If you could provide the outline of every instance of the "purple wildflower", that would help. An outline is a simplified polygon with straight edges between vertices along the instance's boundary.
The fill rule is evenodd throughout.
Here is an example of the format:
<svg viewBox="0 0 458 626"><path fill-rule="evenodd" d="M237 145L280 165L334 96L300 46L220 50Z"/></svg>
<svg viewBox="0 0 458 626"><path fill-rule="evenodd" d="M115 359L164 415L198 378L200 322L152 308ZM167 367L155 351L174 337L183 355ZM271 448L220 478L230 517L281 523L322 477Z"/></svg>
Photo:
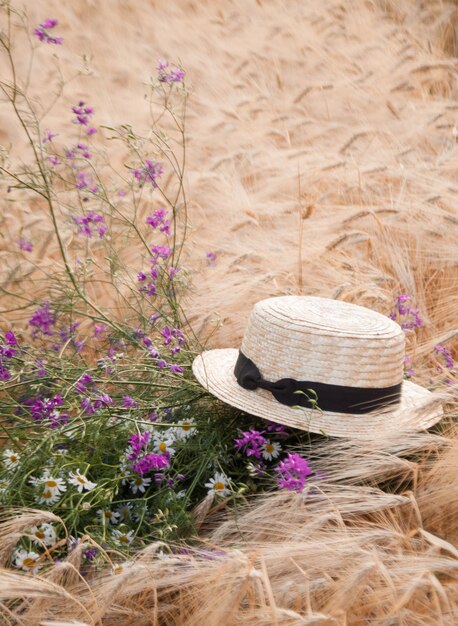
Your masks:
<svg viewBox="0 0 458 626"><path fill-rule="evenodd" d="M153 256L150 261L153 265L157 264L158 260L161 259L165 260L172 255L172 251L169 246L162 246L156 245L151 248Z"/></svg>
<svg viewBox="0 0 458 626"><path fill-rule="evenodd" d="M127 458L131 461L137 459L142 452L146 449L150 439L150 432L146 432L141 434L131 434L128 440L131 450Z"/></svg>
<svg viewBox="0 0 458 626"><path fill-rule="evenodd" d="M69 415L66 413L62 413L56 408L63 405L63 400L62 395L58 394L51 398L45 398L43 399L38 396L29 399L24 402L24 406L28 407L31 416L34 421L44 423L50 428L56 428L67 423L69 419Z"/></svg>
<svg viewBox="0 0 458 626"><path fill-rule="evenodd" d="M94 127L90 127L86 130L86 134L87 136L91 136L96 133L97 133L97 129Z"/></svg>
<svg viewBox="0 0 458 626"><path fill-rule="evenodd" d="M422 327L423 322L418 309L413 309L408 303L412 298L407 294L399 294L393 312L388 316L392 319L398 322L403 330L411 330Z"/></svg>
<svg viewBox="0 0 458 626"><path fill-rule="evenodd" d="M48 142L52 142L54 137L58 136L58 134L57 133L53 133L48 129L46 129L45 132L42 142L44 144Z"/></svg>
<svg viewBox="0 0 458 626"><path fill-rule="evenodd" d="M107 394L103 393L98 396L94 402L94 406L96 409L104 407L108 407L109 405L113 405L114 403L113 399Z"/></svg>
<svg viewBox="0 0 458 626"><path fill-rule="evenodd" d="M94 110L91 106L86 106L84 101L79 101L78 105L72 106L72 111L75 115L75 118L71 121L74 123L83 126L89 126L90 120L90 116L94 114Z"/></svg>
<svg viewBox="0 0 458 626"><path fill-rule="evenodd" d="M137 276L137 280L140 282L144 282L146 280L147 276L143 271L139 272L138 272Z"/></svg>
<svg viewBox="0 0 458 626"><path fill-rule="evenodd" d="M127 395L123 397L122 406L126 408L137 408L139 405L139 403L131 397Z"/></svg>
<svg viewBox="0 0 458 626"><path fill-rule="evenodd" d="M5 334L5 341L7 345L13 346L18 345L18 341L13 331L7 331Z"/></svg>
<svg viewBox="0 0 458 626"><path fill-rule="evenodd" d="M90 211L82 217L71 216L74 222L79 226L78 233L81 234L85 234L88 238L92 238L93 232L93 225L98 225L97 230L99 238L103 238L106 232L107 228L105 221L104 216L101 215L92 211Z"/></svg>
<svg viewBox="0 0 458 626"><path fill-rule="evenodd" d="M404 375L406 379L408 379L413 376L415 375L416 371L411 367L412 363L412 362L411 358L407 355L406 354L403 360L404 366Z"/></svg>
<svg viewBox="0 0 458 626"><path fill-rule="evenodd" d="M90 398L85 397L87 398L83 398L80 404L81 407L87 415L91 415L96 413L95 409L90 399Z"/></svg>
<svg viewBox="0 0 458 626"><path fill-rule="evenodd" d="M157 209L152 216L146 218L146 223L148 224L155 230L159 228L159 231L165 233L167 237L170 236L170 220L166 219L167 213L165 209Z"/></svg>
<svg viewBox="0 0 458 626"><path fill-rule="evenodd" d="M176 66L170 66L168 61L163 60L159 60L157 68L158 72L158 78L160 82L167 83L173 83L182 82L184 78L185 74L184 70Z"/></svg>
<svg viewBox="0 0 458 626"><path fill-rule="evenodd" d="M215 265L216 260L217 256L215 252L210 251L206 253L206 256L208 265Z"/></svg>
<svg viewBox="0 0 458 626"><path fill-rule="evenodd" d="M85 560L90 562L94 560L94 559L97 555L99 551L97 548L89 548L83 551L83 557Z"/></svg>
<svg viewBox="0 0 458 626"><path fill-rule="evenodd" d="M79 393L83 393L87 392L87 386L93 383L93 379L90 375L90 374L86 372L81 376L75 384L75 388Z"/></svg>
<svg viewBox="0 0 458 626"><path fill-rule="evenodd" d="M265 442L265 438L263 436L263 431L259 432L252 428L248 431L246 431L239 433L242 435L239 439L235 439L234 442L236 450L244 452L246 456L253 456L260 460L262 452L261 447Z"/></svg>
<svg viewBox="0 0 458 626"><path fill-rule="evenodd" d="M37 369L36 373L37 377L42 377L46 376L46 370L44 367L44 361L40 359L37 359L34 364Z"/></svg>
<svg viewBox="0 0 458 626"><path fill-rule="evenodd" d="M151 297L156 295L157 293L157 289L155 284L151 282L146 286L141 288L141 290L146 292L147 295Z"/></svg>
<svg viewBox="0 0 458 626"><path fill-rule="evenodd" d="M145 474L153 470L159 470L168 467L170 460L169 456L166 454L161 454L149 453L139 460L132 464L132 469L137 473L141 475ZM162 475L161 478L162 481Z"/></svg>
<svg viewBox="0 0 458 626"><path fill-rule="evenodd" d="M103 325L102 324L98 325L96 324L94 327L94 336L96 339L100 339L102 338L102 334L106 331L106 327Z"/></svg>
<svg viewBox="0 0 458 626"><path fill-rule="evenodd" d="M279 463L276 468L278 486L282 489L286 489L290 491L302 491L306 483L308 477L312 472L307 460L302 457L298 454L288 453L288 457Z"/></svg>
<svg viewBox="0 0 458 626"><path fill-rule="evenodd" d="M31 241L23 240L25 239L20 239L18 242L18 243L20 250L29 252L33 250L33 245Z"/></svg>
<svg viewBox="0 0 458 626"><path fill-rule="evenodd" d="M444 346L440 344L435 346L434 351L438 357L442 357L446 368L449 369L453 369L454 365L454 360L452 354L450 350Z"/></svg>
<svg viewBox="0 0 458 626"><path fill-rule="evenodd" d="M53 155L48 157L49 162L54 166L59 164L60 162L57 156Z"/></svg>
<svg viewBox="0 0 458 626"><path fill-rule="evenodd" d="M132 173L138 182L141 188L146 183L151 183L153 189L158 186L157 179L163 174L164 170L160 163L146 159L143 165L138 169L132 171Z"/></svg>
<svg viewBox="0 0 458 626"><path fill-rule="evenodd" d="M34 29L34 33L38 38L41 42L45 42L49 44L62 45L63 39L62 37L55 37L51 35L47 32L51 30L58 24L58 20L54 19L48 19L41 23Z"/></svg>
<svg viewBox="0 0 458 626"><path fill-rule="evenodd" d="M51 328L56 322L56 317L55 313L51 310L51 306L49 302L45 302L32 316L29 321L29 325L35 327L32 333L32 337L36 337L36 335L40 332L45 335L50 336L54 334Z"/></svg>
<svg viewBox="0 0 458 626"><path fill-rule="evenodd" d="M181 366L174 364L169 364L169 369L172 373L177 374L181 374L185 371L184 370Z"/></svg>

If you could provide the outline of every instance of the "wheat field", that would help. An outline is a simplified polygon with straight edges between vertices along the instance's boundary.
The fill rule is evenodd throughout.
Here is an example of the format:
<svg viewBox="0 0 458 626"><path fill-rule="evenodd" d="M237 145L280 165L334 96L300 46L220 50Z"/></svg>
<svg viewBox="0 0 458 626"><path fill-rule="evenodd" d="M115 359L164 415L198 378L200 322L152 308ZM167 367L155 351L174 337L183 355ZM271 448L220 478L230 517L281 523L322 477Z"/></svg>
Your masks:
<svg viewBox="0 0 458 626"><path fill-rule="evenodd" d="M258 299L284 294L319 295L354 302L388 314L398 293L409 293L423 313L425 323L409 348L416 365L415 379L444 397L445 417L433 433L400 432L391 440L330 440L317 452L326 480L306 495L273 494L250 501L235 519L224 509L208 515L204 505L196 514L201 528L201 549L191 547L186 554L163 558L160 543L140 552L122 573L100 572L88 581L79 574L79 552L48 572L29 577L5 568L0 571L0 597L5 625L228 625L454 625L458 617L458 519L456 383L446 386L430 353L441 342L456 354L458 343L458 5L454 2L407 0L146 0L81 0L73 3L31 0L25 3L31 25L51 16L59 19L67 47L62 51L61 70L68 77L86 53L89 70L66 87L62 104L53 108L46 120L56 129L64 127L74 97L90 99L100 123L113 126L127 121L141 131L148 127L148 110L143 91L159 56L181 59L193 92L188 105L186 185L190 228L183 258L192 285L184 304L194 331L212 347L238 347L251 308ZM37 241L31 261L50 267L61 262L47 214L39 202L26 205L20 195L10 196L1 179L0 282L13 295L36 279L33 268L14 244L22 234ZM3 517L0 533L0 565L4 565L21 530L50 516L42 511L14 511ZM0 144L11 147L11 158L21 160L26 148L20 132L3 106L0 110ZM41 51L31 83L36 87L56 80L55 63ZM11 321L9 296L2 296L0 323ZM135 265L136 250L125 253L125 262ZM397 485L396 494L383 491L387 480ZM216 253L215 264L207 264L206 252ZM123 159L113 148L113 164ZM18 325L26 318L15 312Z"/></svg>

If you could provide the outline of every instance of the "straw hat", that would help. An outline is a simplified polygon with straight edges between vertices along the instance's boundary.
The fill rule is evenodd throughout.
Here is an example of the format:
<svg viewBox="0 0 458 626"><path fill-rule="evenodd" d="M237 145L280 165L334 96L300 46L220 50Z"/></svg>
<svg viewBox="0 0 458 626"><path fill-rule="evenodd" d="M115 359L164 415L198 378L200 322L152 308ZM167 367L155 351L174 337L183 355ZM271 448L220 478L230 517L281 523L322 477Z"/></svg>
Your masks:
<svg viewBox="0 0 458 626"><path fill-rule="evenodd" d="M436 396L423 387L403 379L403 362L405 354L405 336L399 325L387 317L368 308L335 300L317 297L285 296L271 298L258 302L253 308L240 349L217 349L204 352L193 361L193 371L196 378L208 391L221 400L248 413L285 425L312 432L336 436L364 436L393 431L426 429L441 419L443 413Z"/></svg>

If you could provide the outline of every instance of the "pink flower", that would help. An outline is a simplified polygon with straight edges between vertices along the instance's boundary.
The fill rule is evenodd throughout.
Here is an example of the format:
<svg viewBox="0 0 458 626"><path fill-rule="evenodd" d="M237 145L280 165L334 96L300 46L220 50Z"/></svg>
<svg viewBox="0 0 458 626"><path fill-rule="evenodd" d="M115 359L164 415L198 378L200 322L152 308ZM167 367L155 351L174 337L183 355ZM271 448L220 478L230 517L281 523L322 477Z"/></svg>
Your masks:
<svg viewBox="0 0 458 626"><path fill-rule="evenodd" d="M290 491L302 491L306 483L308 477L312 472L307 460L297 454L288 453L287 458L280 462L276 468L276 471L278 475L277 480L278 484L281 489L286 489Z"/></svg>
<svg viewBox="0 0 458 626"><path fill-rule="evenodd" d="M58 20L54 19L47 19L42 23L37 26L34 30L34 34L41 42L45 42L49 44L62 45L63 39L62 37L55 37L51 35L47 32L51 30L58 24Z"/></svg>
<svg viewBox="0 0 458 626"><path fill-rule="evenodd" d="M25 239L20 239L18 243L20 250L27 251L29 252L33 250L33 245L31 241L23 240Z"/></svg>

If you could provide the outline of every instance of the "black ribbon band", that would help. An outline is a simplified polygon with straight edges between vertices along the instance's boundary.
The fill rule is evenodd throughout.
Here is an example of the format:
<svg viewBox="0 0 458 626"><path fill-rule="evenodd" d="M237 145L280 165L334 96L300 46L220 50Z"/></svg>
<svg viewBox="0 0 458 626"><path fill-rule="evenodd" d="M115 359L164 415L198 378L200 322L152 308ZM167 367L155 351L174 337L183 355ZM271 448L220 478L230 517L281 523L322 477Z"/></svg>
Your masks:
<svg viewBox="0 0 458 626"><path fill-rule="evenodd" d="M383 388L367 388L353 387L305 381L298 381L290 378L286 378L273 382L266 381L255 364L240 351L234 370L235 376L239 385L245 389L252 390L259 388L270 391L276 400L282 404L290 406L317 407L324 411L340 413L365 414L375 409L390 405L399 403L401 394L402 382L394 386Z"/></svg>

